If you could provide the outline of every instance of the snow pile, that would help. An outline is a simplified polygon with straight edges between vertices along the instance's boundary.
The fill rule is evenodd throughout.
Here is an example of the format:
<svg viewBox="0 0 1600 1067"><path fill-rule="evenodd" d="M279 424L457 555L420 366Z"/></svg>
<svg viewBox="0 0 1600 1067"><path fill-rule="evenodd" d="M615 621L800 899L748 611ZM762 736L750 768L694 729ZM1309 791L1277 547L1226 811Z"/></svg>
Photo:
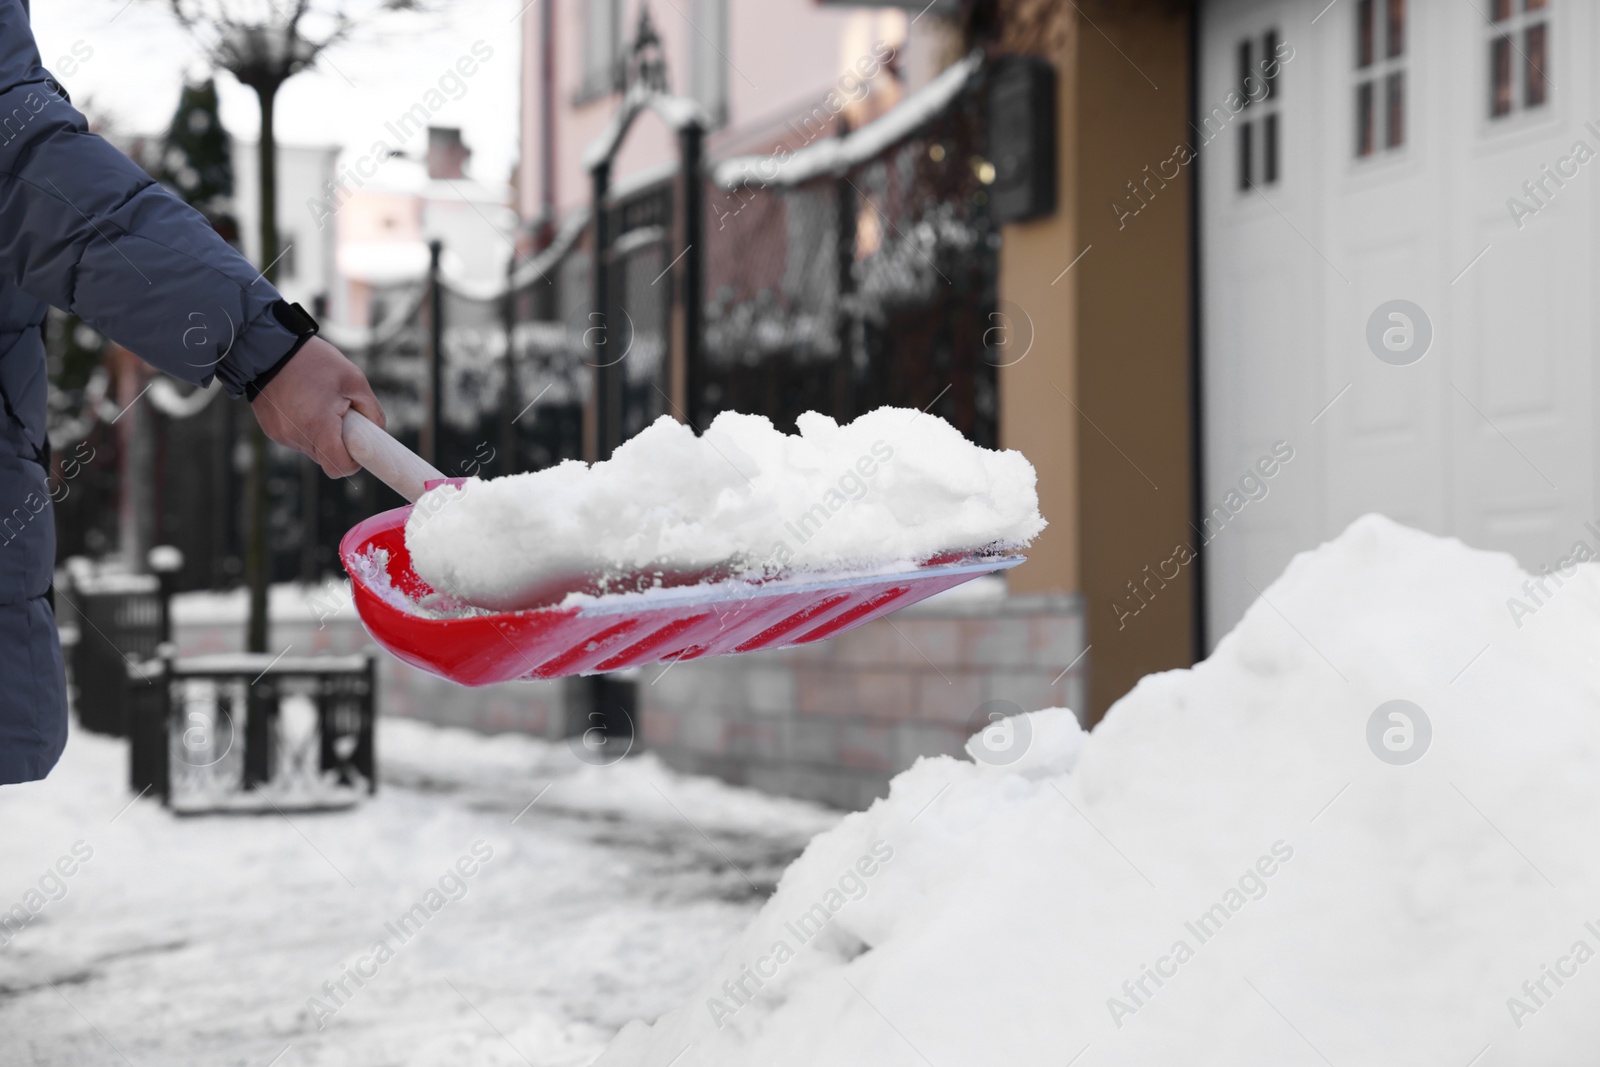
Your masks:
<svg viewBox="0 0 1600 1067"><path fill-rule="evenodd" d="M1475 1063L1479 1065L1590 1063L1600 1036L1600 851L1600 566L1565 566L1531 583L1512 559L1366 517L1333 542L1297 557L1204 664L1145 678L1087 738L1066 710L1034 713L1014 725L1027 756L1007 766L929 758L895 779L890 796L817 838L785 875L774 897L687 1004L650 1025L631 1024L598 1062L603 1067L855 1064L955 1067L968 1064L1178 1065ZM1374 712L1397 698L1421 708L1404 722Z"/></svg>
<svg viewBox="0 0 1600 1067"><path fill-rule="evenodd" d="M436 589L485 608L512 609L556 602L569 593L630 589L734 575L759 577L796 571L850 570L919 562L943 553L1025 545L1042 530L1033 468L1019 452L980 449L939 417L908 409L881 408L843 426L818 413L800 416L797 435L782 435L763 417L724 412L701 435L665 416L619 448L611 460L591 465L572 460L540 472L434 488L418 502L405 531L414 571Z"/></svg>

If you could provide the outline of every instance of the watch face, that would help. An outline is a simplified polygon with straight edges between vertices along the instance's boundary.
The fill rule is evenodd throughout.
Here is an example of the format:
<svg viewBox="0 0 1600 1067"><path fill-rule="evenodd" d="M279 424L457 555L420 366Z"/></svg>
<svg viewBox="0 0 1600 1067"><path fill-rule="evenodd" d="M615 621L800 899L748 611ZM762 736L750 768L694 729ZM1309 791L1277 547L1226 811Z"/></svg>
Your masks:
<svg viewBox="0 0 1600 1067"><path fill-rule="evenodd" d="M283 326L300 337L314 335L318 330L318 325L315 319L298 304L279 300L272 305L273 314Z"/></svg>

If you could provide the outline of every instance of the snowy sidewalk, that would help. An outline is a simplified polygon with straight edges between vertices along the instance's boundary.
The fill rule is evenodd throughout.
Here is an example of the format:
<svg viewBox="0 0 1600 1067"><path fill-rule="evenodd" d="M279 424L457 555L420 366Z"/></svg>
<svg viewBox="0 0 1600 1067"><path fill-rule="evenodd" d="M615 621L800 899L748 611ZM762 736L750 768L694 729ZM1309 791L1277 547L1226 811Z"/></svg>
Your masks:
<svg viewBox="0 0 1600 1067"><path fill-rule="evenodd" d="M834 813L674 774L647 757L604 768L583 766L562 746L511 735L492 739L385 718L379 732L380 793L362 808L338 814L178 819L146 800L126 807L124 743L76 731L60 766L45 783L0 790L0 910L37 908L21 930L0 926L0 1064L312 1065L583 1065L630 1018L652 1018L685 998L756 912L780 872L812 835L838 821Z"/></svg>

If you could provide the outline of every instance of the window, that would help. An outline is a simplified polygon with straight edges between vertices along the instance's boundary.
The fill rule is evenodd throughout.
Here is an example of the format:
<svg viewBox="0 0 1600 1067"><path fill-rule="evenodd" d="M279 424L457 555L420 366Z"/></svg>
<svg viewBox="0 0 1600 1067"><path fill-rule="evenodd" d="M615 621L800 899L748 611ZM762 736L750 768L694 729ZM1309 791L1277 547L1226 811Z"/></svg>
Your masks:
<svg viewBox="0 0 1600 1067"><path fill-rule="evenodd" d="M584 13L584 40L582 82L578 94L581 99L606 95L617 90L620 70L618 61L621 53L619 0L585 0Z"/></svg>
<svg viewBox="0 0 1600 1067"><path fill-rule="evenodd" d="M1520 109L1536 108L1548 103L1550 86L1549 73L1550 31L1549 0L1491 0L1492 16L1489 42L1489 59L1490 117L1505 117Z"/></svg>
<svg viewBox="0 0 1600 1067"><path fill-rule="evenodd" d="M694 7L696 33L692 37L693 58L691 72L691 95L705 109L715 127L720 127L728 121L728 0L696 0Z"/></svg>
<svg viewBox="0 0 1600 1067"><path fill-rule="evenodd" d="M1355 9L1356 24L1355 156L1365 158L1402 147L1406 138L1406 0L1358 0Z"/></svg>
<svg viewBox="0 0 1600 1067"><path fill-rule="evenodd" d="M1277 183L1280 176L1280 96L1278 85L1280 70L1280 44L1278 31L1271 29L1264 32L1259 39L1247 38L1238 44L1238 91L1243 99L1238 142L1238 159L1239 189L1247 190L1258 184L1269 185ZM1259 43L1259 55L1255 50Z"/></svg>

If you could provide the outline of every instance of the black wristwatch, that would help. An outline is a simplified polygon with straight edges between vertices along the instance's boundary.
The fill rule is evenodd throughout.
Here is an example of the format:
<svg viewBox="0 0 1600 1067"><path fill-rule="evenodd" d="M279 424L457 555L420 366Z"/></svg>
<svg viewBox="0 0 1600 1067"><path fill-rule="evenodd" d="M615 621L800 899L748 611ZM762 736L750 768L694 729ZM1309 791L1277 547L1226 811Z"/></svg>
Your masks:
<svg viewBox="0 0 1600 1067"><path fill-rule="evenodd" d="M297 337L294 344L277 362L245 386L245 396L248 401L253 401L267 385L309 339L317 335L319 327L315 319L297 303L292 303L279 299L269 306L272 313L279 323Z"/></svg>

